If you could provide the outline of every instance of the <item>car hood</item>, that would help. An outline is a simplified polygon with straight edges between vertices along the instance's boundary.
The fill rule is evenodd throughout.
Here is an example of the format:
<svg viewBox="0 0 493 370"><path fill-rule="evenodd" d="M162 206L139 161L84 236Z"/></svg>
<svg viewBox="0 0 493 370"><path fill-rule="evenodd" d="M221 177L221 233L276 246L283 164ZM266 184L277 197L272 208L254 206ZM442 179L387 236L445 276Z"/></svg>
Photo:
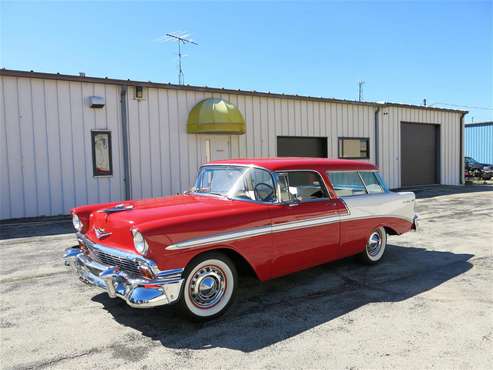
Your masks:
<svg viewBox="0 0 493 370"><path fill-rule="evenodd" d="M124 249L134 249L130 230L136 228L145 235L159 231L162 236L163 231L174 225L219 217L228 217L228 215L238 215L239 210L248 210L255 206L253 203L229 199L217 196L199 195L191 194L122 202L117 205L106 206L92 212L89 217L89 223L86 235L92 240L108 246Z"/></svg>

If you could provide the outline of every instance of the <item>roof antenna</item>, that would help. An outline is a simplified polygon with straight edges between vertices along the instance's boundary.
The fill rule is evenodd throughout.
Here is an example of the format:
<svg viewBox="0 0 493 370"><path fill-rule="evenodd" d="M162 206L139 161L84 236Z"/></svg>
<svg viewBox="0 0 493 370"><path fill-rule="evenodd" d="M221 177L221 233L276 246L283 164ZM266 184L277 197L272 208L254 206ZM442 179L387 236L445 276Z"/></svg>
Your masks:
<svg viewBox="0 0 493 370"><path fill-rule="evenodd" d="M183 86L184 82L184 75L182 67L182 55L181 51L182 45L189 44L193 44L198 46L199 44L190 39L189 35L185 33L166 33L164 41L176 41L178 46L178 84Z"/></svg>
<svg viewBox="0 0 493 370"><path fill-rule="evenodd" d="M360 101L361 102L363 98L363 86L365 83L365 81L361 80L358 83L358 92L359 90L358 101Z"/></svg>

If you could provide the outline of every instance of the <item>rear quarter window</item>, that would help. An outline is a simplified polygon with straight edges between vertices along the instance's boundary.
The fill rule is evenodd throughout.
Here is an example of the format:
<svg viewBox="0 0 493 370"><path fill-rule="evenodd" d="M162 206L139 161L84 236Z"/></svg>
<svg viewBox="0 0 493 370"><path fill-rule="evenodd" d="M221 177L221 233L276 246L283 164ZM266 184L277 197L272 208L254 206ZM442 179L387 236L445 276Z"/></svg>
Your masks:
<svg viewBox="0 0 493 370"><path fill-rule="evenodd" d="M358 195L367 194L365 186L362 181L357 171L345 171L343 172L329 172L328 175L334 189L334 190L339 197L344 196L351 196Z"/></svg>
<svg viewBox="0 0 493 370"><path fill-rule="evenodd" d="M366 187L366 189L369 194L376 193L383 193L384 189L380 183L379 179L377 177L375 172L369 172L361 171L359 172L364 183Z"/></svg>

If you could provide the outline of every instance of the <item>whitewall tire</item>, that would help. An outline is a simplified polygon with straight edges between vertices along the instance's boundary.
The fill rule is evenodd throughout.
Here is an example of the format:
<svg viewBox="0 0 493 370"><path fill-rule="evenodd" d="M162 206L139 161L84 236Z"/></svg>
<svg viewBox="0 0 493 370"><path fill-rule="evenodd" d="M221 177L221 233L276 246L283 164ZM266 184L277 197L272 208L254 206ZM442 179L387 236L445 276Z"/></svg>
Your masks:
<svg viewBox="0 0 493 370"><path fill-rule="evenodd" d="M370 234L364 249L360 256L363 261L368 264L375 264L379 262L382 258L384 254L386 248L387 242L387 233L383 227L378 227Z"/></svg>
<svg viewBox="0 0 493 370"><path fill-rule="evenodd" d="M234 263L226 255L219 253L211 252L198 257L192 261L185 271L183 288L180 303L182 311L190 317L197 320L208 320L222 315L229 307L233 302L237 288L237 272Z"/></svg>

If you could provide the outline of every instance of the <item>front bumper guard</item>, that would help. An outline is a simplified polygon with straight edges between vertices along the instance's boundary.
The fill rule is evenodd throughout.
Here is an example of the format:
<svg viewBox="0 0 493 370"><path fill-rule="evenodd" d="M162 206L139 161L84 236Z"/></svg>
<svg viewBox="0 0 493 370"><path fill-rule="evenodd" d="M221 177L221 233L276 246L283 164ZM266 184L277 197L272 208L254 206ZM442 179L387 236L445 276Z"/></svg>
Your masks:
<svg viewBox="0 0 493 370"><path fill-rule="evenodd" d="M87 284L95 286L106 291L110 298L120 298L126 301L129 306L136 308L146 308L164 305L175 302L179 297L181 288L183 281L182 277L183 269L164 270L157 273L155 279L148 279L128 276L130 275L120 270L118 266L109 266L98 263L83 253L82 249L78 247L72 247L65 250L64 257L64 261L65 265L71 267L79 276L80 280Z"/></svg>
<svg viewBox="0 0 493 370"><path fill-rule="evenodd" d="M418 231L419 227L419 215L417 214L415 214L413 218L412 227L410 228L414 231Z"/></svg>

